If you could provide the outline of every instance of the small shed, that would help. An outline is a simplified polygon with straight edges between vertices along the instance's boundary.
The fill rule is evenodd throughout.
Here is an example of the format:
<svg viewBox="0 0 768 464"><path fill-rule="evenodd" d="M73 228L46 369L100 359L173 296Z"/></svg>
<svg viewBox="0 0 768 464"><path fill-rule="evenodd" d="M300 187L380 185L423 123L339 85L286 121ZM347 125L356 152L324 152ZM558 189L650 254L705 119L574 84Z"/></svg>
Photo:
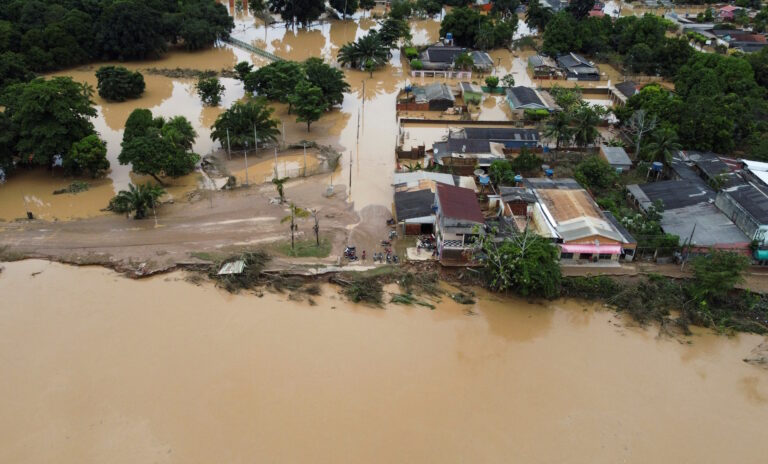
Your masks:
<svg viewBox="0 0 768 464"><path fill-rule="evenodd" d="M552 58L547 57L540 55L533 55L528 58L528 64L533 70L533 74L534 78L544 78L548 79L556 76L559 72L558 66Z"/></svg>
<svg viewBox="0 0 768 464"><path fill-rule="evenodd" d="M402 227L401 232L405 235L409 235L432 234L435 220L433 208L435 204L435 194L429 189L423 190L396 192L394 197L395 215L395 219Z"/></svg>
<svg viewBox="0 0 768 464"><path fill-rule="evenodd" d="M474 68L480 71L485 73L490 72L493 68L493 61L491 57L486 52L480 51L472 51L471 56L473 60L473 64Z"/></svg>
<svg viewBox="0 0 768 464"><path fill-rule="evenodd" d="M631 169L632 165L632 162L626 152L622 147L614 147L605 145L601 145L599 151L600 156L608 162L614 169L625 171Z"/></svg>
<svg viewBox="0 0 768 464"><path fill-rule="evenodd" d="M441 83L435 83L422 87L416 87L412 89L416 104L427 103L429 111L442 111L455 106L455 98L452 91L447 84Z"/></svg>
<svg viewBox="0 0 768 464"><path fill-rule="evenodd" d="M466 103L470 101L474 101L478 103L482 100L483 96L483 91L481 87L475 84L468 82L461 82L459 86L461 90L463 100Z"/></svg>

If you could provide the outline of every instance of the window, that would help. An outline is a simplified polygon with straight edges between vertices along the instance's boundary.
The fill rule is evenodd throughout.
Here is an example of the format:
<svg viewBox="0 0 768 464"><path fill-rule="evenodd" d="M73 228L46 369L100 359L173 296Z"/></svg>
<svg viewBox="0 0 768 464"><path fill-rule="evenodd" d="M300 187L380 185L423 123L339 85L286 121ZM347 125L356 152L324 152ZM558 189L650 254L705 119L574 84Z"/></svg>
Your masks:
<svg viewBox="0 0 768 464"><path fill-rule="evenodd" d="M591 260L592 258L592 254L590 253L580 253L578 259L581 260Z"/></svg>
<svg viewBox="0 0 768 464"><path fill-rule="evenodd" d="M598 259L603 260L611 260L613 255L611 254L606 254L600 253Z"/></svg>
<svg viewBox="0 0 768 464"><path fill-rule="evenodd" d="M560 258L564 260L566 259L571 260L569 259L573 259L574 255L573 253L561 253Z"/></svg>

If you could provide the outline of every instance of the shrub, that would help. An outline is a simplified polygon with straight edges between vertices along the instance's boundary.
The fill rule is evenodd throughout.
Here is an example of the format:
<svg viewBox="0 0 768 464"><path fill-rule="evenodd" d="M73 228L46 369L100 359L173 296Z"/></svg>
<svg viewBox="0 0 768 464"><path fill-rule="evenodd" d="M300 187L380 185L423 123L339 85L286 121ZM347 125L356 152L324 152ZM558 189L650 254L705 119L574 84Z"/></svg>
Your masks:
<svg viewBox="0 0 768 464"><path fill-rule="evenodd" d="M490 89L492 90L496 88L498 86L499 82L499 78L496 76L489 76L485 78L485 82Z"/></svg>
<svg viewBox="0 0 768 464"><path fill-rule="evenodd" d="M414 47L406 47L404 50L405 55L410 61L418 56L418 52L416 48Z"/></svg>
<svg viewBox="0 0 768 464"><path fill-rule="evenodd" d="M410 62L410 64L411 68L415 70L419 70L423 69L423 64L420 60L416 59L412 59Z"/></svg>
<svg viewBox="0 0 768 464"><path fill-rule="evenodd" d="M549 111L545 109L524 109L524 115L525 119L531 121L540 121L547 118L549 115Z"/></svg>

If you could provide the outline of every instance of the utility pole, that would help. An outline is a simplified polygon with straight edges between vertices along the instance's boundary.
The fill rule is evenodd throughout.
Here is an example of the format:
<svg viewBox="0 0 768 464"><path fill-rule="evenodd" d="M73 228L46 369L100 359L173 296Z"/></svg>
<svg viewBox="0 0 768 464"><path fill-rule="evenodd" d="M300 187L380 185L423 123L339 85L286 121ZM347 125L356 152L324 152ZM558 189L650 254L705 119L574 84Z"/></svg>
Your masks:
<svg viewBox="0 0 768 464"><path fill-rule="evenodd" d="M227 127L226 131L227 137L227 151L229 160L231 160L231 153L230 140L229 131Z"/></svg>
<svg viewBox="0 0 768 464"><path fill-rule="evenodd" d="M305 142L301 145L303 145L303 156L304 166L303 175L305 178L307 174L306 172L307 168L306 153L306 144Z"/></svg>
<svg viewBox="0 0 768 464"><path fill-rule="evenodd" d="M690 253L692 240L696 227L697 223L694 223L694 226L688 240L688 254ZM682 259L681 270L682 271L683 271L685 264L687 260L687 255L683 255Z"/></svg>
<svg viewBox="0 0 768 464"><path fill-rule="evenodd" d="M274 149L274 176L277 180L278 176L278 165L277 150L277 146L275 146Z"/></svg>
<svg viewBox="0 0 768 464"><path fill-rule="evenodd" d="M248 175L248 171L247 154L248 140L244 141L244 148L245 168L245 185L248 186L249 184Z"/></svg>

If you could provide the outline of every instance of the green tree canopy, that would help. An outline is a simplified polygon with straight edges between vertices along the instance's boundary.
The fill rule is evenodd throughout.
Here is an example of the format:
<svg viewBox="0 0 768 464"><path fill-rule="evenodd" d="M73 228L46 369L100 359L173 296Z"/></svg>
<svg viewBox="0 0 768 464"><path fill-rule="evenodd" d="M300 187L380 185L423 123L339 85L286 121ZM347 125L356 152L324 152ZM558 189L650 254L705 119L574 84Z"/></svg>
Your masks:
<svg viewBox="0 0 768 464"><path fill-rule="evenodd" d="M110 201L108 209L118 213L126 213L135 212L134 219L145 219L150 209L154 209L159 206L158 199L165 194L165 190L161 186L149 184L150 183L136 185L129 183L128 190L122 190L114 197Z"/></svg>
<svg viewBox="0 0 768 464"><path fill-rule="evenodd" d="M96 71L98 94L104 99L118 102L140 97L145 88L145 83L142 74L138 72L132 72L121 66L102 66Z"/></svg>
<svg viewBox="0 0 768 464"><path fill-rule="evenodd" d="M347 65L353 68L360 69L383 66L387 61L389 50L388 46L383 43L377 32L370 32L355 42L351 42L342 46L338 53L338 62L343 65Z"/></svg>
<svg viewBox="0 0 768 464"><path fill-rule="evenodd" d="M201 158L191 150L196 134L189 121L184 116L176 116L166 121L161 118L151 119L150 125L146 114L147 110L135 110L129 118L131 130L124 132L122 147L118 160L123 165L131 164L133 171L139 174L145 174L153 177L162 184L160 177L179 177L190 173Z"/></svg>
<svg viewBox="0 0 768 464"><path fill-rule="evenodd" d="M349 91L350 87L346 80L343 72L325 63L319 58L313 57L306 60L303 65L306 75L306 80L315 86L321 89L324 102L328 106L340 105L343 101L344 93Z"/></svg>
<svg viewBox="0 0 768 464"><path fill-rule="evenodd" d="M692 267L694 278L690 286L690 292L697 301L711 302L725 297L735 286L743 281L743 274L750 262L747 257L731 252L712 249L708 255L697 257L692 261Z"/></svg>
<svg viewBox="0 0 768 464"><path fill-rule="evenodd" d="M584 188L592 190L596 194L613 188L618 180L618 175L615 169L605 160L595 155L586 158L577 165L574 173L574 177Z"/></svg>
<svg viewBox="0 0 768 464"><path fill-rule="evenodd" d="M227 142L227 129L229 133L229 139L232 147L243 147L246 141L252 146L256 146L256 142L275 142L280 133L277 128L279 121L272 117L273 109L267 106L266 100L261 99L254 99L244 102L236 102L217 118L212 128L211 138L226 146ZM257 140L254 139L254 127L256 134Z"/></svg>
<svg viewBox="0 0 768 464"><path fill-rule="evenodd" d="M330 0L330 4L332 8L341 13L342 13L343 19L346 19L346 16L354 14L358 8L358 0Z"/></svg>
<svg viewBox="0 0 768 464"><path fill-rule="evenodd" d="M221 100L221 96L225 89L217 77L202 78L201 76L196 85L197 92L204 104L211 106L218 106Z"/></svg>
<svg viewBox="0 0 768 464"><path fill-rule="evenodd" d="M72 144L90 135L95 133L90 118L97 115L91 100L92 90L87 84L80 84L67 77L55 77L49 80L38 78L24 84L16 84L10 87L4 96L5 112L9 115L18 135L16 150L21 155L23 160L40 165L50 165L53 156L58 154L65 158L70 151Z"/></svg>
<svg viewBox="0 0 768 464"><path fill-rule="evenodd" d="M105 142L100 139L97 134L92 134L71 145L69 156L64 160L63 167L68 173L77 175L82 174L87 174L94 178L100 177L106 173L109 168L110 164L106 157L107 153Z"/></svg>
<svg viewBox="0 0 768 464"><path fill-rule="evenodd" d="M491 290L499 292L513 292L523 296L534 296L548 298L554 298L559 294L561 274L558 258L558 250L549 240L527 230L515 236L498 241L491 235L484 236L480 241L476 256L484 265L482 270L485 275L485 283Z"/></svg>
<svg viewBox="0 0 768 464"><path fill-rule="evenodd" d="M294 105L297 116L296 122L306 122L308 133L310 130L311 123L319 119L327 108L327 105L323 97L322 90L306 81L302 81L296 87L294 93L295 101Z"/></svg>
<svg viewBox="0 0 768 464"><path fill-rule="evenodd" d="M318 19L324 11L325 4L323 0L268 0L269 10L273 13L279 14L286 24L298 24L305 27Z"/></svg>

